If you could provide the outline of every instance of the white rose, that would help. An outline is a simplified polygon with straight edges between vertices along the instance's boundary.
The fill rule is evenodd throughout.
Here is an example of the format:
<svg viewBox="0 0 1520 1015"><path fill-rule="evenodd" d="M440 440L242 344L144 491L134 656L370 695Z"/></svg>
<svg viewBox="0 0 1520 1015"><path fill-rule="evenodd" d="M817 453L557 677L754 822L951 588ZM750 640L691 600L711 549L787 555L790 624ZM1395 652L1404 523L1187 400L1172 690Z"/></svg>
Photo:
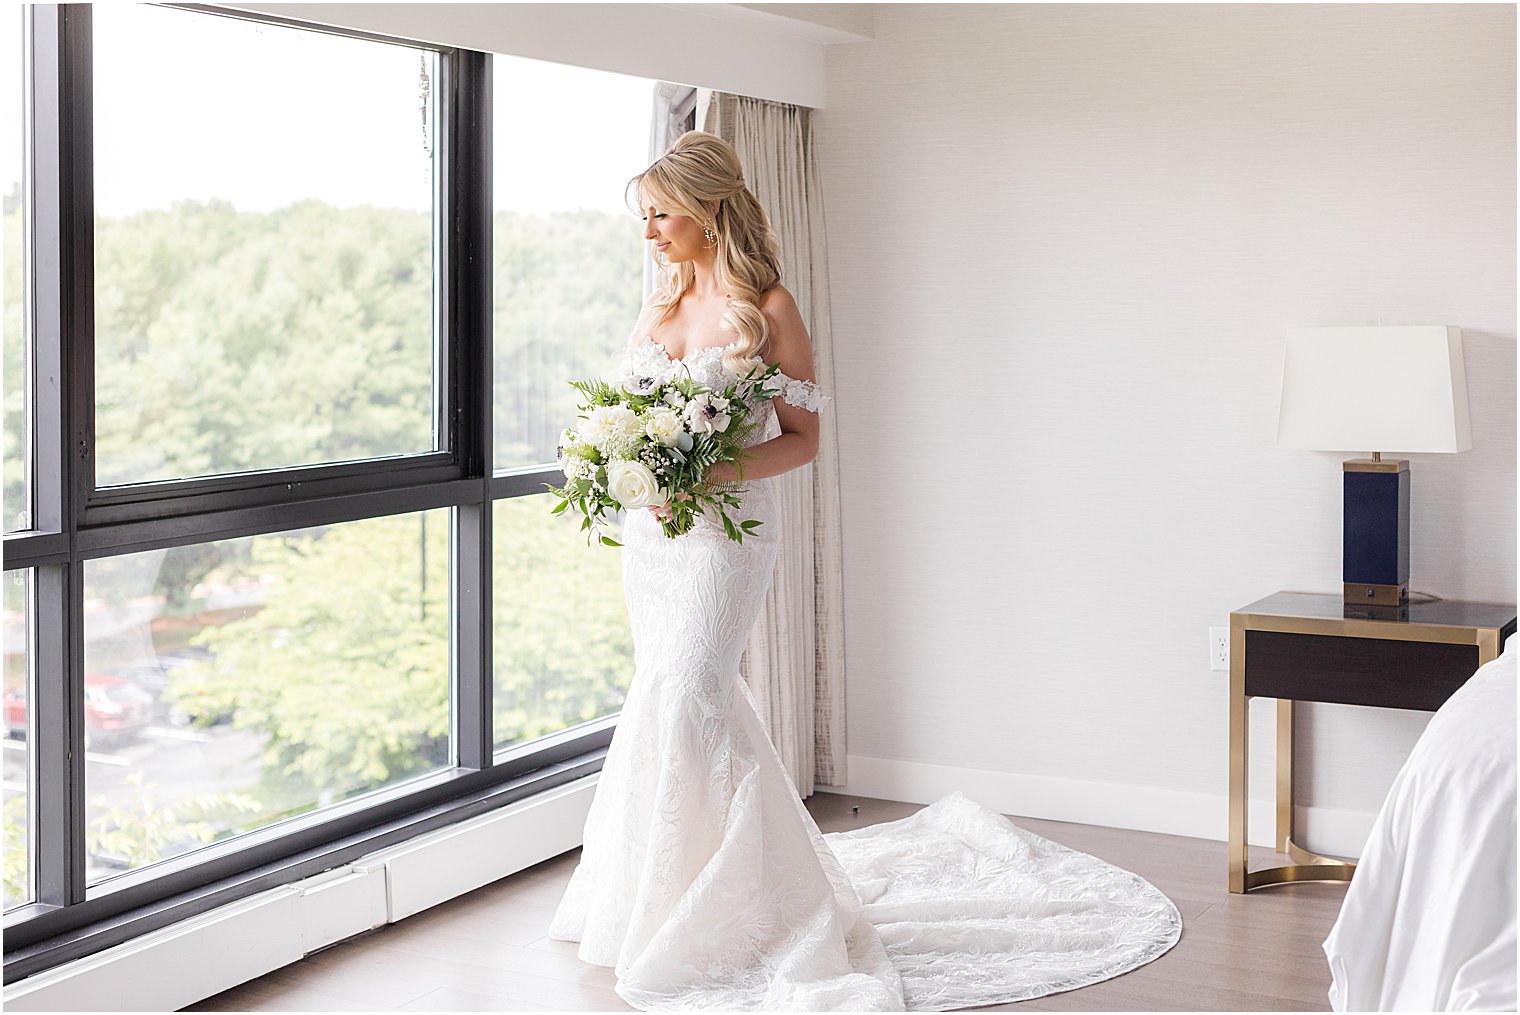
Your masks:
<svg viewBox="0 0 1520 1015"><path fill-rule="evenodd" d="M610 496L624 508L637 508L663 504L669 500L668 493L658 487L656 479L649 468L637 461L618 461L607 466L607 489Z"/></svg>
<svg viewBox="0 0 1520 1015"><path fill-rule="evenodd" d="M645 431L649 438L667 447L676 447L682 432L681 416L673 409L658 408L650 411L646 418Z"/></svg>
<svg viewBox="0 0 1520 1015"><path fill-rule="evenodd" d="M684 414L692 433L702 433L723 432L729 426L730 416L722 410L727 408L727 400L703 394L695 397L686 406Z"/></svg>

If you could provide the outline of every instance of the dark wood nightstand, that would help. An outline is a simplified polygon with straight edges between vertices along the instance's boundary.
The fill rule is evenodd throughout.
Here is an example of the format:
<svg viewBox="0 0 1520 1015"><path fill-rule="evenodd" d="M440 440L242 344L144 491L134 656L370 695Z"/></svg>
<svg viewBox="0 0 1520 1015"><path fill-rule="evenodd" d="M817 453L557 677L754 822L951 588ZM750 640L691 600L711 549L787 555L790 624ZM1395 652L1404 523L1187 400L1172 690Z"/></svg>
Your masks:
<svg viewBox="0 0 1520 1015"><path fill-rule="evenodd" d="M1497 657L1506 638L1516 630L1516 607L1447 601L1411 604L1405 607L1356 607L1344 605L1343 596L1280 592L1230 614L1230 625L1228 886L1231 893L1243 893L1264 886L1311 880L1349 881L1356 865L1310 853L1293 843L1293 701L1325 702L1434 711L1482 665ZM1248 702L1251 697L1277 698L1276 850L1288 854L1295 864L1254 871L1248 871Z"/></svg>

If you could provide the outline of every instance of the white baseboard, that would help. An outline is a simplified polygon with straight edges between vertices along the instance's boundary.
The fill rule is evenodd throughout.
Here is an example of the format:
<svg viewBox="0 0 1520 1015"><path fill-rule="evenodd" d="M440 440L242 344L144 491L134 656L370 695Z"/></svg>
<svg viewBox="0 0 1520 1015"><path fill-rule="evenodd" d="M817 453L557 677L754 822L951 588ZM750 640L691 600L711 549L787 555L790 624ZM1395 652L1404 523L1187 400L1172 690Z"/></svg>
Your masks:
<svg viewBox="0 0 1520 1015"><path fill-rule="evenodd" d="M1160 787L1075 780L922 763L856 755L847 756L848 784L841 786L817 785L816 790L927 804L957 789L976 801L1005 814L1225 841L1227 837L1228 800L1226 795L1170 790ZM1375 813L1312 807L1296 807L1295 818L1299 844L1330 856L1353 857L1360 855L1375 817ZM1273 846L1275 805L1271 799L1251 799L1249 815L1250 839L1253 845Z"/></svg>
<svg viewBox="0 0 1520 1015"><path fill-rule="evenodd" d="M322 947L426 909L579 846L598 775L593 774L475 818L431 832L290 885L281 886L5 986L3 1007L17 1011L174 1011L290 963Z"/></svg>

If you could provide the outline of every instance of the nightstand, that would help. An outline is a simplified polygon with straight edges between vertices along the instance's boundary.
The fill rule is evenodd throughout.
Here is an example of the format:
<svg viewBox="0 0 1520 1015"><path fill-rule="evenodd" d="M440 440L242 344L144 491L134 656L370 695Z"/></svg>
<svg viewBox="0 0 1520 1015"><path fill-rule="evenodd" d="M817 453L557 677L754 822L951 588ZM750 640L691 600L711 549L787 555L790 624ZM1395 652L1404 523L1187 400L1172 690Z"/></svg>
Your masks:
<svg viewBox="0 0 1520 1015"><path fill-rule="evenodd" d="M1439 600L1400 607L1360 607L1344 605L1343 596L1280 592L1230 614L1228 887L1235 894L1266 886L1302 881L1349 881L1356 865L1314 854L1293 843L1293 705L1296 700L1434 711L1482 665L1496 658L1506 638L1516 630L1515 607ZM1296 862L1287 866L1248 871L1248 702L1251 697L1277 698L1276 849Z"/></svg>

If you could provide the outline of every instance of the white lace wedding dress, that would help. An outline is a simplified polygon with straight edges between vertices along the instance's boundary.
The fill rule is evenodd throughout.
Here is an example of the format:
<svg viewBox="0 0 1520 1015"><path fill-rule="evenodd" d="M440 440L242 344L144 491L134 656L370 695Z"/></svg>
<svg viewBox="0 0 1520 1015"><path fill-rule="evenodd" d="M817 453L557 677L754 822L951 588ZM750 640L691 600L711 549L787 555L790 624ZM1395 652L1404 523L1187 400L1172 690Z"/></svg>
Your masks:
<svg viewBox="0 0 1520 1015"><path fill-rule="evenodd" d="M578 941L581 960L616 969L618 994L636 1009L847 1011L945 1010L1038 997L1115 976L1158 957L1179 939L1181 920L1170 900L1140 877L1017 828L1005 818L955 792L903 820L821 835L770 742L739 668L740 656L772 579L778 536L769 479L749 480L740 515L764 522L739 545L726 538L720 523L703 517L685 536L668 539L647 510L626 513L622 570L635 648L635 671L586 821L582 854L548 932L552 939ZM719 348L699 349L677 362L642 331L623 364L628 378L664 378L679 370L716 389L732 381ZM785 401L818 412L829 399L812 383L786 378ZM773 406L766 402L754 443L780 433Z"/></svg>

